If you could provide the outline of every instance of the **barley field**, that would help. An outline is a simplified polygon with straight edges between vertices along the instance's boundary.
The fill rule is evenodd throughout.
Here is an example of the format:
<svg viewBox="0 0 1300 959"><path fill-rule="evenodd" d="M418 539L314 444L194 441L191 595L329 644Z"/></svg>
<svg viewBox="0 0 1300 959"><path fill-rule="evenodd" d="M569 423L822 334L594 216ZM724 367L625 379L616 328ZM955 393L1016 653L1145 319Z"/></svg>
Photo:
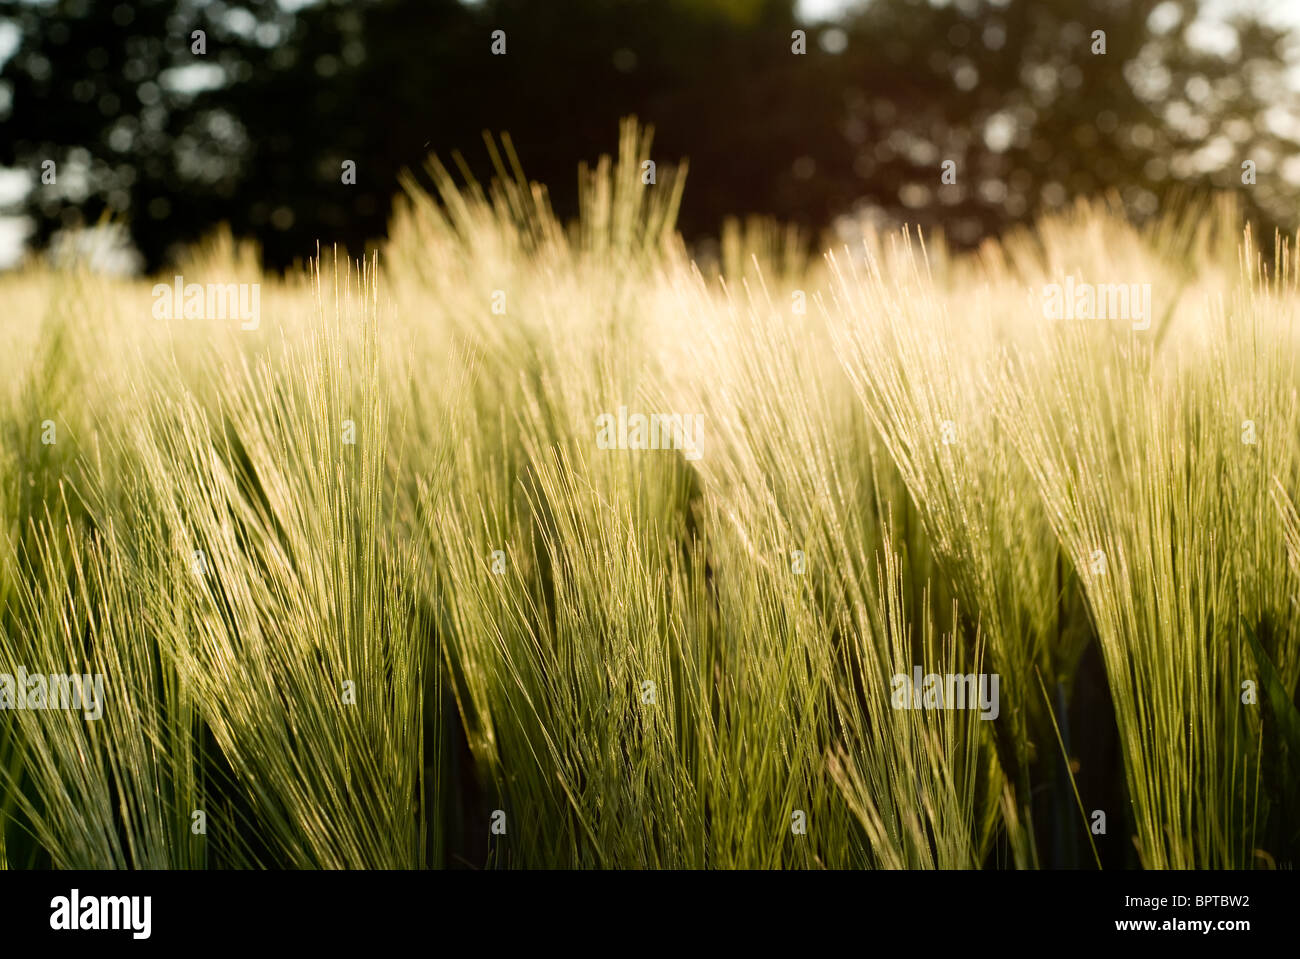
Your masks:
<svg viewBox="0 0 1300 959"><path fill-rule="evenodd" d="M102 716L10 705L0 721L0 867L63 868L1277 868L1300 852L1300 338L1295 238L1252 238L1231 199L1193 202L1136 226L1097 200L956 257L937 235L865 233L828 247L763 219L727 223L716 257L692 259L673 223L691 193L684 168L642 182L651 132L626 122L616 156L584 170L581 218L561 224L504 137L492 143L501 176L480 187L431 160L432 194L411 180L383 248L359 260L331 249L283 277L261 274L256 249L219 234L175 268L188 284L258 284L260 321L156 316L156 282L37 265L0 277L0 671L103 676ZM1066 283L1146 285L1151 310L1140 318L1047 318L1045 289ZM911 676L979 676L980 708L930 708ZM636 416L663 429L637 449Z"/></svg>

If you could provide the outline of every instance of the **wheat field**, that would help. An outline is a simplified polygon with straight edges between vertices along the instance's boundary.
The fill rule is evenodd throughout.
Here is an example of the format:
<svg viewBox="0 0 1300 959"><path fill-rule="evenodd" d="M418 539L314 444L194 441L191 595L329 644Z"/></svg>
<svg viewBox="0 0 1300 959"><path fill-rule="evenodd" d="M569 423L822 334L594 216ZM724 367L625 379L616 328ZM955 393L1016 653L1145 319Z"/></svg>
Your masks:
<svg viewBox="0 0 1300 959"><path fill-rule="evenodd" d="M1086 203L961 256L935 236L866 232L822 252L797 232L760 220L727 223L717 257L694 262L673 223L691 193L682 168L642 182L650 132L626 122L616 157L584 170L581 218L562 224L502 139L492 185L469 184L431 160L432 193L411 180L384 247L362 260L329 250L285 277L261 274L256 249L218 234L174 270L200 283L259 284L260 322L155 317L155 282L33 265L0 278L0 670L102 675L104 715L11 707L0 720L0 866L11 868L1029 868L1102 865L1150 868L1275 868L1300 851L1300 395L1295 237L1263 256L1230 199L1188 203L1138 227L1103 201ZM1044 289L1066 281L1150 285L1150 322L1044 318ZM897 679L923 673L996 676L997 710L898 708ZM598 442L599 417L658 412L696 426L691 442L657 449Z"/></svg>

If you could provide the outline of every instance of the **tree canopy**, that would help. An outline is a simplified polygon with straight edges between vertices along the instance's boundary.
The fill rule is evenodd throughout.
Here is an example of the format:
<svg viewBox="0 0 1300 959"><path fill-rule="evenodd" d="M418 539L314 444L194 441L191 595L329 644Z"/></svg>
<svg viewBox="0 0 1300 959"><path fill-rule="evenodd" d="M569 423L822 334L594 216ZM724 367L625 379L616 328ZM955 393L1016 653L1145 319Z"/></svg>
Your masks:
<svg viewBox="0 0 1300 959"><path fill-rule="evenodd" d="M429 152L448 160L458 150L477 177L491 175L482 132L509 131L528 177L546 183L560 213L576 213L576 164L613 149L619 117L634 114L656 129L654 153L666 164L689 158L690 174L680 226L689 238L716 233L724 215L758 213L818 229L851 210L943 229L955 244L966 245L1073 197L1115 190L1135 216L1153 215L1175 191L1235 188L1265 233L1295 227L1296 172L1284 166L1299 144L1294 91L1286 82L1290 38L1283 30L1248 18L1210 26L1190 0L878 0L847 9L837 22L802 23L791 0L566 0L562 5L523 0L319 0L289 11L274 2L0 0L0 18L18 26L18 45L0 70L0 164L30 172L34 185L22 203L41 246L61 227L111 214L122 217L150 269L221 222L259 241L269 265L283 266L333 241L356 253L383 234L402 170L419 171Z"/></svg>

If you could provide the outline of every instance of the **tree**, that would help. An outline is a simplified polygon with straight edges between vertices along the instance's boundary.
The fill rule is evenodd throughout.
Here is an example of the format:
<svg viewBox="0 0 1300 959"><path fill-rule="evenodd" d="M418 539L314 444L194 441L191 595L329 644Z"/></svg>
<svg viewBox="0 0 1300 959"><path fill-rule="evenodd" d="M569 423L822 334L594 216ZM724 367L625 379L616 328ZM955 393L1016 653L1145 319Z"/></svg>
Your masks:
<svg viewBox="0 0 1300 959"><path fill-rule="evenodd" d="M269 264L283 266L335 241L355 255L383 234L401 170L420 171L426 154L459 152L480 179L492 174L481 132L509 131L530 177L545 183L560 214L576 214L576 164L612 149L619 118L632 113L656 128L655 155L670 163L688 157L691 171L681 225L690 238L715 233L727 214L757 212L817 229L858 204L889 220L943 227L955 244L968 244L1075 196L1116 189L1135 215L1153 214L1175 189L1235 188L1264 230L1295 227L1296 184L1281 175L1295 147L1293 110L1274 100L1287 64L1284 32L1244 19L1218 32L1219 49L1194 42L1204 30L1194 0L958 0L940 7L925 0L876 0L829 24L800 24L792 0L570 0L559 6L527 0L321 0L288 13L269 0L233 4L154 0L108 5L72 0L43 4L0 0L0 16L19 26L19 47L0 70L0 163L32 171L37 183L23 204L43 245L59 226L112 211L124 216L150 268L159 267L175 243L193 240L222 221L260 241ZM40 183L42 163L53 159L58 182ZM807 31L806 53L792 51L795 29ZM1242 184L1244 161L1252 162L1256 183ZM504 31L504 52L493 52L493 31ZM196 53L193 31L204 30L205 51Z"/></svg>

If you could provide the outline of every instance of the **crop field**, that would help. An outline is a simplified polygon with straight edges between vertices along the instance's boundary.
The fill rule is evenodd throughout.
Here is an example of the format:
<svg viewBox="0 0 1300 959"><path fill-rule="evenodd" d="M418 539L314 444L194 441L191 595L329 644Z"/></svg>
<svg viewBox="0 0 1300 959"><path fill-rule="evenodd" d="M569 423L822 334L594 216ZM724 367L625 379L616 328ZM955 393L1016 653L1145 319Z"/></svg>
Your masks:
<svg viewBox="0 0 1300 959"><path fill-rule="evenodd" d="M673 225L692 197L686 170L663 167L646 183L650 131L625 122L616 157L582 170L581 218L561 223L505 138L492 141L500 177L479 186L431 160L429 193L411 179L384 246L359 259L331 249L286 275L262 274L257 250L218 233L166 276L135 279L36 265L0 277L0 868L117 868L1286 868L1300 851L1300 299L1294 237L1252 237L1230 200L1192 202L1135 226L1102 201L1081 204L959 257L936 235L865 232L828 247L765 219L728 222L714 256L690 252Z"/></svg>

